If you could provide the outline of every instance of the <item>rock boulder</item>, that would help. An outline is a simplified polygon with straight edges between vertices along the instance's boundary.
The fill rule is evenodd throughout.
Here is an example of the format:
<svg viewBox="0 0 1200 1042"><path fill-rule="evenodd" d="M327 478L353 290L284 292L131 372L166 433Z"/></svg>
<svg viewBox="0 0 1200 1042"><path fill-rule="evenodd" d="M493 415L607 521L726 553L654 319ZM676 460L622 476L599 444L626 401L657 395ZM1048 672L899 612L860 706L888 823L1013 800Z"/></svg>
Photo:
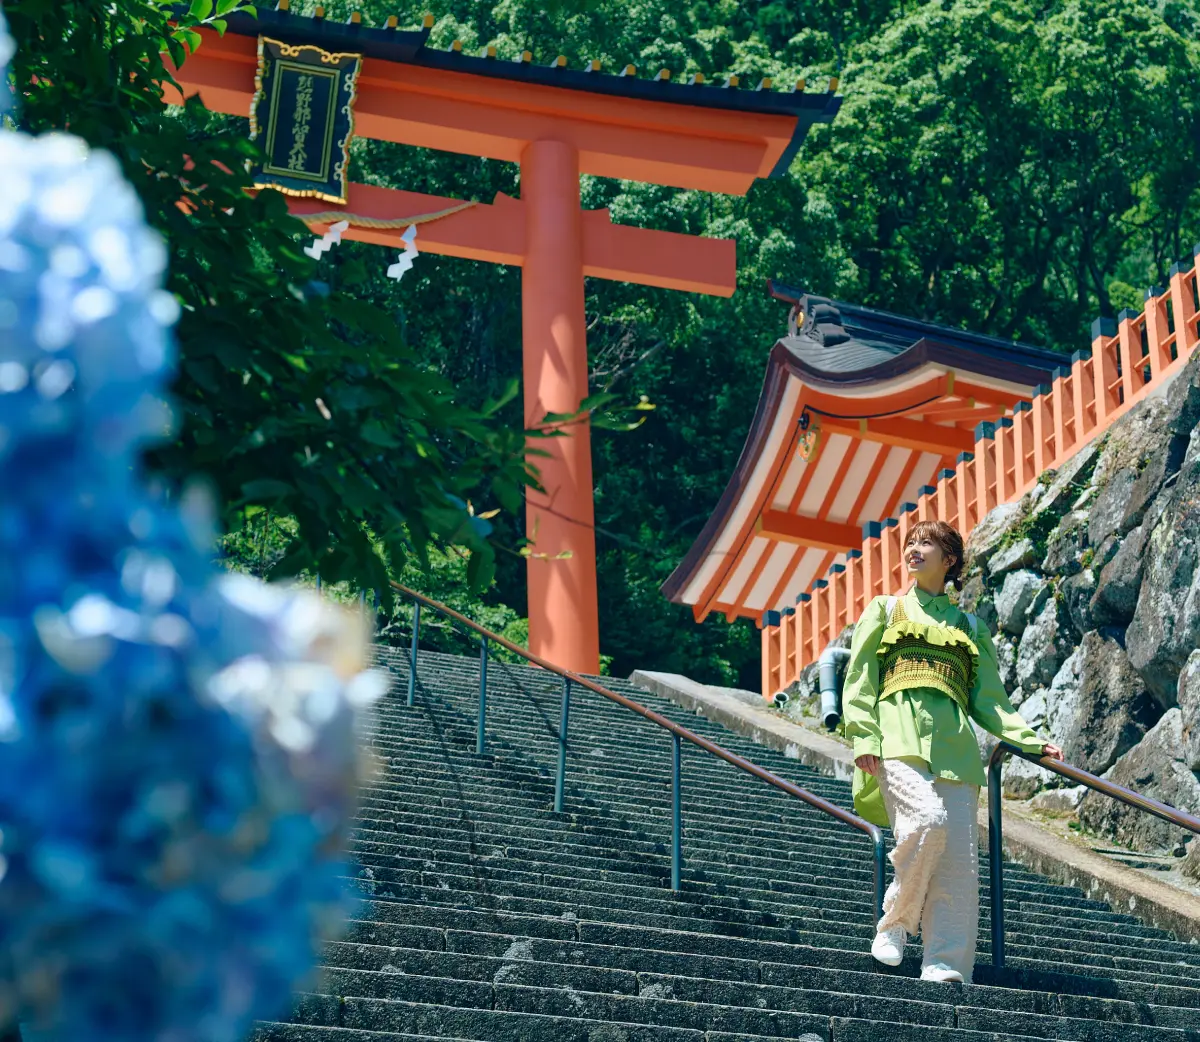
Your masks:
<svg viewBox="0 0 1200 1042"><path fill-rule="evenodd" d="M1145 515L1157 498L1164 485L1179 469L1185 456L1188 443L1187 436L1170 435L1166 442L1155 450L1141 470L1131 489L1120 528L1121 532L1127 532L1142 523Z"/></svg>
<svg viewBox="0 0 1200 1042"><path fill-rule="evenodd" d="M972 531L968 539L965 551L966 560L965 565L966 570L985 567L1007 537L1012 529L1024 517L1025 509L1021 501L999 505L989 512Z"/></svg>
<svg viewBox="0 0 1200 1042"><path fill-rule="evenodd" d="M1038 793L1033 798L1030 805L1032 809L1046 813L1063 814L1074 814L1087 791L1087 787L1081 785L1067 788L1048 789Z"/></svg>
<svg viewBox="0 0 1200 1042"><path fill-rule="evenodd" d="M1196 649L1188 658L1180 674L1177 697L1181 714L1181 727L1184 744L1184 760L1192 770L1200 771L1200 649Z"/></svg>
<svg viewBox="0 0 1200 1042"><path fill-rule="evenodd" d="M1038 612L1049 595L1049 583L1032 570L1022 569L1007 573L1004 577L1002 586L995 596L994 600L999 628L1010 635L1019 636L1025 631L1029 614Z"/></svg>
<svg viewBox="0 0 1200 1042"><path fill-rule="evenodd" d="M1095 627L1091 614L1091 603L1096 587L1096 574L1090 566L1075 575L1063 580L1059 587L1065 609L1076 634L1080 636Z"/></svg>
<svg viewBox="0 0 1200 1042"><path fill-rule="evenodd" d="M1161 518L1145 542L1143 576L1134 613L1125 634L1130 659L1150 690L1165 708L1175 704L1179 673L1191 652L1200 645L1200 436L1194 435L1175 487L1165 504Z"/></svg>
<svg viewBox="0 0 1200 1042"><path fill-rule="evenodd" d="M1132 489L1137 479L1137 471L1132 467L1126 467L1114 473L1100 489L1090 507L1088 527L1088 537L1091 545L1098 545L1111 536L1119 534L1125 515L1126 507Z"/></svg>
<svg viewBox="0 0 1200 1042"><path fill-rule="evenodd" d="M1096 774L1101 774L1112 766L1118 758L1139 743L1158 718L1160 711L1118 642L1097 632L1089 632L1065 661L1047 691L1045 733L1049 739L1063 748L1067 761Z"/></svg>
<svg viewBox="0 0 1200 1042"><path fill-rule="evenodd" d="M1092 625L1126 627L1133 617L1142 582L1148 537L1162 517L1172 493L1168 490L1159 495L1144 514L1142 521L1121 540L1109 537L1118 547L1105 564L1093 563L1100 569L1090 609Z"/></svg>
<svg viewBox="0 0 1200 1042"><path fill-rule="evenodd" d="M1064 659L1070 651L1070 636L1060 614L1059 603L1051 597L1034 617L1030 619L1023 634L1017 653L1016 674L1017 683L1025 689L1050 684Z"/></svg>
<svg viewBox="0 0 1200 1042"><path fill-rule="evenodd" d="M988 566L989 574L993 580L998 580L1007 573L1017 569L1030 568L1037 560L1036 548L1030 538L1021 538L996 551L989 561Z"/></svg>
<svg viewBox="0 0 1200 1042"><path fill-rule="evenodd" d="M1089 544L1088 524L1090 513L1085 510L1073 510L1066 514L1047 539L1046 552L1041 568L1049 575L1067 576L1075 574L1082 570L1082 557Z"/></svg>
<svg viewBox="0 0 1200 1042"><path fill-rule="evenodd" d="M1113 782L1192 814L1200 813L1200 779L1185 761L1181 710L1177 707L1168 711L1137 745L1119 759L1105 776ZM1079 816L1085 827L1140 851L1168 851L1178 847L1186 835L1184 831L1152 815L1114 800L1098 792L1089 791L1080 805Z"/></svg>

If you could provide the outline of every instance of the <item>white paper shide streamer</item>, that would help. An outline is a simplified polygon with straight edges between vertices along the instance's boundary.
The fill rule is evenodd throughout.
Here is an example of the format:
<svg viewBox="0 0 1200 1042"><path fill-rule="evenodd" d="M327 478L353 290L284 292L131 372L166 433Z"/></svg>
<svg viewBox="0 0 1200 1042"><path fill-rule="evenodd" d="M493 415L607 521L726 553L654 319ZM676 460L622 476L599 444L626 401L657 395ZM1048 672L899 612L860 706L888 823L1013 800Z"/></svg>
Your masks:
<svg viewBox="0 0 1200 1042"><path fill-rule="evenodd" d="M332 225L327 233L319 238L315 239L312 246L304 248L304 254L317 261L336 244L340 244L342 235L349 227L349 221L341 221Z"/></svg>
<svg viewBox="0 0 1200 1042"><path fill-rule="evenodd" d="M412 268L414 258L418 256L418 252L415 242L417 231L416 225L410 225L401 237L401 241L405 243L405 249L396 262L387 268L387 277L400 281L405 273Z"/></svg>

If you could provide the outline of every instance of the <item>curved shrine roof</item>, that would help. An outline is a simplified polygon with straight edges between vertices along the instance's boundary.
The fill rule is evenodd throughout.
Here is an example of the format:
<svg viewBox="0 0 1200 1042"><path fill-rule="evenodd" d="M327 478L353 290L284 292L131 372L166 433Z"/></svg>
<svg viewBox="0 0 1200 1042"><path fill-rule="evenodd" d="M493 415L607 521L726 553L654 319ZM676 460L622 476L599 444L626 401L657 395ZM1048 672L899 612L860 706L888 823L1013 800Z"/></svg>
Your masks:
<svg viewBox="0 0 1200 1042"><path fill-rule="evenodd" d="M690 604L698 621L716 609L731 619L740 616L760 618L765 611L789 607L849 551L861 545L863 526L893 515L974 447L976 425L998 420L1070 361L1054 352L819 297L772 281L768 286L771 296L791 304L788 333L772 347L760 400L736 469L703 531L662 589L671 602Z"/></svg>

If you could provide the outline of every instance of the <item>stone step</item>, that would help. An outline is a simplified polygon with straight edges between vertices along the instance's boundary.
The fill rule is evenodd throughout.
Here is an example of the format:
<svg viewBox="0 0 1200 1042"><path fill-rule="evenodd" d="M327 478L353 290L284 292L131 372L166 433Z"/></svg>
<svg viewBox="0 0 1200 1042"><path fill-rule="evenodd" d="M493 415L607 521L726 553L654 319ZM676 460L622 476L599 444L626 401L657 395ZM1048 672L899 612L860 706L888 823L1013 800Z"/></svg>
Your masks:
<svg viewBox="0 0 1200 1042"><path fill-rule="evenodd" d="M462 1009L419 1003L370 998L345 997L309 993L301 996L294 1014L295 1021L311 1026L357 1028L365 1031L406 1033L492 1042L597 1042L606 1038L619 1039L623 1042L716 1042L711 1033L698 1029L622 1022L618 1024L586 1018L574 1010L566 1016L507 1009Z"/></svg>
<svg viewBox="0 0 1200 1042"><path fill-rule="evenodd" d="M634 971L672 972L685 976L807 986L819 986L819 980L802 976L807 972L844 974L846 985L834 990L871 992L877 987L896 989L939 987L906 979L880 975L879 967L866 957L860 970L832 970L827 953L815 970L801 959L808 947L791 945L772 952L773 944L760 944L737 956L698 955L691 952L665 951L656 945L655 930L626 947L579 940L567 924L552 920L554 936L540 936L530 926L544 927L545 920L506 916L494 917L452 910L446 915L426 919L440 926L406 926L376 922L356 922L346 941L374 946L458 952L468 955L500 959L520 957L546 962L558 962ZM1058 993L1106 994L1111 999L1138 1003L1139 1008L1156 1005L1189 1007L1184 1022L1164 1024L1181 1027L1200 1020L1200 987L1155 991L1139 984L1118 992L1096 979L1051 977L1042 984ZM980 968L981 978L1011 984L1009 976L999 976L986 965ZM1023 996L1024 992L993 987L990 993ZM775 966L776 979L768 979L767 966ZM427 907L421 914L429 918L435 910ZM1025 986L1035 989L1036 983L1029 977ZM694 948L707 947L697 938ZM789 978L789 966L797 969Z"/></svg>
<svg viewBox="0 0 1200 1042"><path fill-rule="evenodd" d="M1197 1024L1197 1010L1142 1005L1099 998L1079 998L1064 1006L1061 995L974 985L960 987L867 974L759 964L753 980L709 975L711 965L694 956L677 956L670 965L663 965L661 953L642 951L635 960L622 949L591 945L585 954L576 942L568 943L515 938L497 957L360 944L333 945L327 953L326 964L335 968L377 973L437 977L611 994L648 995L700 1003L846 1015L866 1004L876 1018L929 1023L928 1005L946 1006L937 1019L954 1018L954 1009L993 1010L1057 1018L1115 1020L1128 1027L1130 1042L1137 1038L1139 1027L1189 1029ZM901 1008L896 1003L914 1000L922 1004L900 1017L891 1014ZM360 994L340 988L326 983L339 994ZM614 961L627 964L614 969Z"/></svg>
<svg viewBox="0 0 1200 1042"><path fill-rule="evenodd" d="M381 896L389 896L403 904L421 903L561 917L611 926L644 926L685 933L702 930L708 937L731 936L752 940L810 944L851 951L865 948L870 935L870 924L847 930L834 922L823 933L818 929L801 929L795 920L779 922L778 917L765 915L758 918L779 923L740 921L727 915L719 919L676 909L677 914L630 911L620 906L589 906L566 901L558 902L501 895L449 892L439 889L395 886ZM1023 958L1043 967L1061 967L1086 976L1100 970L1114 971L1131 980L1187 986L1195 980L1192 966L1168 966L1151 962L1156 972L1146 972L1147 959L1072 949L1050 944L1047 938L1029 938L1015 932L1009 936L1007 947L1010 958ZM986 932L981 932L979 958L986 959L990 951Z"/></svg>
<svg viewBox="0 0 1200 1042"><path fill-rule="evenodd" d="M560 838L566 834L566 823L550 823L545 826L505 823L502 814L481 814L468 825L458 821L448 823L442 818L412 812L387 819L369 815L381 812L367 807L358 821L360 826L373 825L376 831L394 834L399 830L438 839L451 837L458 833L467 833L476 841L482 839L497 843L508 837L536 842L546 835ZM1006 894L1027 903L1051 903L1055 906L1077 910L1110 911L1102 902L1072 895L1069 890L1059 897L1052 886L1030 886L1018 880L1010 888L1006 881ZM718 869L705 859L707 840L703 837L688 837L685 829L684 845L685 863L695 879L703 881L705 872ZM620 843L621 830L604 829L589 830L587 834ZM662 858L667 852L665 844L660 848L651 848Z"/></svg>
<svg viewBox="0 0 1200 1042"><path fill-rule="evenodd" d="M671 893L665 880L629 882L621 878L611 879L602 874L584 879L481 865L442 864L426 872L422 862L412 861L413 868L406 870L367 866L359 876L376 883L440 888L445 883L453 890L478 890L472 884L484 879L521 885L507 888L510 894L570 901L569 894L587 894L607 904L616 896L623 906L653 911L687 901L700 901L708 911L725 908L737 913L762 911L769 906L772 914L791 916L809 923L852 923L865 914L861 898L844 902L834 898L814 897L811 904L798 901L800 887L789 892L789 903L768 906L753 900L757 896L775 897L772 891L740 890L736 897L727 897L691 880L680 894ZM1088 951L1119 956L1133 950L1144 952L1149 944L1168 961L1200 967L1200 947L1173 942L1137 940L1129 941L1088 931L1089 936L1062 938L1060 946L1070 949L1083 945ZM1023 934L1032 938L1037 932L1026 919L1021 906L1012 901L1013 913L1008 925L1014 937ZM988 928L990 912L985 904L981 910L981 926ZM1061 934L1061 929L1051 933L1047 927L1047 940ZM671 903L666 906L656 903L664 900ZM1061 916L1054 925L1061 927Z"/></svg>

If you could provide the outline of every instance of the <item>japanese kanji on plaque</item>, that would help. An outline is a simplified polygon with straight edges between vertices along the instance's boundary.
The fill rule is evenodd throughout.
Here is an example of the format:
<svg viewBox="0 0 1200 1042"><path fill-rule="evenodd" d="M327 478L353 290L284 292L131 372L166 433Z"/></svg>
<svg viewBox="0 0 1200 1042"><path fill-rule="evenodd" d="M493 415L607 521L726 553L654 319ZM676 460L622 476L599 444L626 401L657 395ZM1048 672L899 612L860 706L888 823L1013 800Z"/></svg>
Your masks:
<svg viewBox="0 0 1200 1042"><path fill-rule="evenodd" d="M259 38L256 90L251 111L251 138L260 142L266 155L255 175L258 187L272 187L288 195L313 197L340 204L345 204L349 145L354 132L353 108L362 55L350 53L332 53L314 45L292 45L266 37Z"/></svg>

